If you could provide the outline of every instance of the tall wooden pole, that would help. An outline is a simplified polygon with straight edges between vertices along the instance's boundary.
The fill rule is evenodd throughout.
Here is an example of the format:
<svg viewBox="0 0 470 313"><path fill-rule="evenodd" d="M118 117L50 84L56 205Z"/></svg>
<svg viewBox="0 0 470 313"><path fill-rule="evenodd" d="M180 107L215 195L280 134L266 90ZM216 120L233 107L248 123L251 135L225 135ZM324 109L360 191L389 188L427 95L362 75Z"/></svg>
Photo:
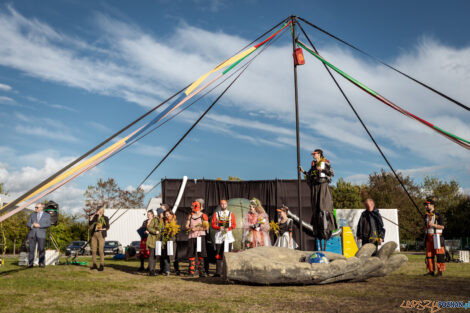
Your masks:
<svg viewBox="0 0 470 313"><path fill-rule="evenodd" d="M297 185L298 208L299 210L299 224L300 236L299 245L301 251L304 247L303 240L303 233L302 216L301 193L301 174L299 170L300 166L300 147L299 124L299 118L298 95L297 72L297 65L295 62L294 56L296 47L295 39L296 41L296 16L291 15L292 27L292 38L294 73L294 80L295 102L295 106L296 128L296 138L297 160L297 166L296 171L298 176L297 179L298 180Z"/></svg>

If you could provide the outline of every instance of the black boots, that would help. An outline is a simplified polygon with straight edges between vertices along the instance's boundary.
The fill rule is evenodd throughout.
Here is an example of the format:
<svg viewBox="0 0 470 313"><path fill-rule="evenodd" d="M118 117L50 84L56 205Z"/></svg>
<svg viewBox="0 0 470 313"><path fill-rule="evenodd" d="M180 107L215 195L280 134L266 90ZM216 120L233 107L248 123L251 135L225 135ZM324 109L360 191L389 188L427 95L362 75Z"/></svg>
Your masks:
<svg viewBox="0 0 470 313"><path fill-rule="evenodd" d="M223 260L216 260L216 274L215 272L214 277L220 277L222 276L223 264Z"/></svg>
<svg viewBox="0 0 470 313"><path fill-rule="evenodd" d="M203 257L199 257L199 267L198 265L199 275L201 277L207 277L207 274L205 270L204 263L204 259Z"/></svg>
<svg viewBox="0 0 470 313"><path fill-rule="evenodd" d="M104 269L104 267L102 263L98 269L98 271L103 271Z"/></svg>
<svg viewBox="0 0 470 313"><path fill-rule="evenodd" d="M194 276L195 274L196 260L193 256L193 258L189 258L189 262L188 275L190 276Z"/></svg>
<svg viewBox="0 0 470 313"><path fill-rule="evenodd" d="M90 270L94 270L98 269L97 265L95 264L94 263L92 267L90 267Z"/></svg>

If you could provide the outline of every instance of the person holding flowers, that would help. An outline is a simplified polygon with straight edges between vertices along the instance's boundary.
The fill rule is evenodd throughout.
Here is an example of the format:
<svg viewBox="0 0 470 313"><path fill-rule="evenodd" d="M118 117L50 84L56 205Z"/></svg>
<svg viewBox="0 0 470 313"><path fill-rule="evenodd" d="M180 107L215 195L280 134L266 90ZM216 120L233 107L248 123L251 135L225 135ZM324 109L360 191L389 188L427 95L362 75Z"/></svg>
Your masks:
<svg viewBox="0 0 470 313"><path fill-rule="evenodd" d="M269 234L269 230L270 226L268 221L268 217L266 213L259 200L254 197L250 202L250 210L245 216L243 226L245 230L244 232L243 239L246 248L253 248L261 246L270 246L271 244Z"/></svg>
<svg viewBox="0 0 470 313"><path fill-rule="evenodd" d="M204 268L204 260L207 256L206 241L206 232L209 228L208 216L204 213L200 212L203 210L203 199L198 199L192 203L192 212L188 216L185 227L188 231L188 245L189 267L189 276L195 276L196 262L198 262L198 266L199 276L206 278L207 274Z"/></svg>
<svg viewBox="0 0 470 313"><path fill-rule="evenodd" d="M162 222L163 227L161 239L162 241L162 251L160 259L160 271L163 276L168 276L170 272L170 255L174 255L174 251L175 247L173 243L176 235L180 231L180 226L176 222L176 217L171 209L167 208L164 212Z"/></svg>
<svg viewBox="0 0 470 313"><path fill-rule="evenodd" d="M213 277L221 277L223 270L223 260L224 252L230 252L232 248L232 244L235 240L232 231L236 226L236 222L235 215L227 209L228 205L227 201L224 198L220 203L221 210L213 214L212 221L212 228L216 231L214 239L215 239L216 259L216 272Z"/></svg>
<svg viewBox="0 0 470 313"><path fill-rule="evenodd" d="M275 246L279 247L283 247L291 249L296 249L297 245L293 239L293 220L286 215L289 209L287 206L283 205L280 209L277 209L278 213L278 224L277 222L278 227L274 230L277 237L276 241Z"/></svg>

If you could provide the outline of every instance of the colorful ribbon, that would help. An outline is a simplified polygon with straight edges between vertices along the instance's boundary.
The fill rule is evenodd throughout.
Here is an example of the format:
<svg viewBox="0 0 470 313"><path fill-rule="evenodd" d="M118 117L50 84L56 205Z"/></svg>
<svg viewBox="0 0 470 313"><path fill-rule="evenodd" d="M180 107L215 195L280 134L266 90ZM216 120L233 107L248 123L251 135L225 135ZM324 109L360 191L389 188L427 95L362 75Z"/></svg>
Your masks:
<svg viewBox="0 0 470 313"><path fill-rule="evenodd" d="M470 142L456 135L444 130L437 126L413 114L398 106L375 91L365 85L346 73L341 70L318 54L310 47L298 40L296 40L298 45L303 48L323 63L358 87L367 93L384 103L390 107L411 118L421 123L442 135L452 141L460 145L465 148L470 150Z"/></svg>

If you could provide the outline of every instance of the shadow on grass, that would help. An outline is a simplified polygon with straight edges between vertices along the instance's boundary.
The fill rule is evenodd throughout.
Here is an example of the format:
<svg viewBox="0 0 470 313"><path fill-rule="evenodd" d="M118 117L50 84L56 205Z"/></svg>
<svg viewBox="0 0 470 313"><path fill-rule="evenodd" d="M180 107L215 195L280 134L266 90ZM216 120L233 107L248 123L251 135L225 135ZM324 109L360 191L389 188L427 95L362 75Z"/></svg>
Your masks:
<svg viewBox="0 0 470 313"><path fill-rule="evenodd" d="M137 267L134 265L132 266L124 264L116 264L110 263L112 264L105 264L105 268L108 267L112 268L116 270L124 272L129 274L136 275L145 276L149 273L146 271L138 271L138 267Z"/></svg>
<svg viewBox="0 0 470 313"><path fill-rule="evenodd" d="M195 282L207 284L212 285L224 285L231 284L230 282L226 282L223 278L209 277L193 277L195 278L189 277L182 277L181 280L189 282Z"/></svg>
<svg viewBox="0 0 470 313"><path fill-rule="evenodd" d="M14 269L9 270L0 272L0 277L10 275L8 274L12 274L24 271L25 270L33 270L29 268L25 266L26 267L21 267Z"/></svg>

